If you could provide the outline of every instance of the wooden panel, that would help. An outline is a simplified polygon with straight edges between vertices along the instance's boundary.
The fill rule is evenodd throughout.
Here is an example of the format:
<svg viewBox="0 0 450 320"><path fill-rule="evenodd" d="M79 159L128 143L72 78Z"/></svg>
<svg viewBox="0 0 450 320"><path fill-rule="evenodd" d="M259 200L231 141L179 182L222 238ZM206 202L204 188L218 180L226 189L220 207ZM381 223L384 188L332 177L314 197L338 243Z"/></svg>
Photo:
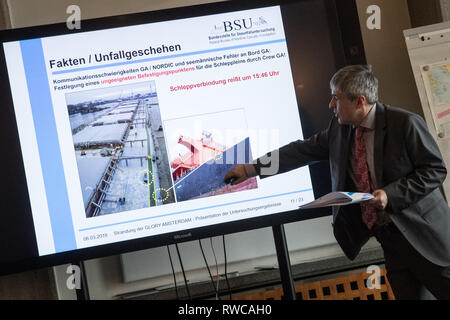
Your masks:
<svg viewBox="0 0 450 320"><path fill-rule="evenodd" d="M294 285L298 300L396 300L387 278L385 269L381 269L379 282L380 284L379 289L370 289L366 286L366 282L370 275L365 272L361 272L350 274L345 276L304 283ZM234 296L233 300L281 300L283 293L282 289L269 290Z"/></svg>

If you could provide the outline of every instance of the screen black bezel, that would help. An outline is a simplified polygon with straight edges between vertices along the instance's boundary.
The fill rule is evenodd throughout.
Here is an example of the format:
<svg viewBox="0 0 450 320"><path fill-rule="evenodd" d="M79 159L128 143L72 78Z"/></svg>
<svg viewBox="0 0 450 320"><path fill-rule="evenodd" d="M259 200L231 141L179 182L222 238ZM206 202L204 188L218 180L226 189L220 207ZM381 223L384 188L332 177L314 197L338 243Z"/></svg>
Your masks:
<svg viewBox="0 0 450 320"><path fill-rule="evenodd" d="M301 214L297 210L203 227L120 242L43 256L35 256L0 264L0 274L5 274L69 263L113 255L155 247L225 234L233 233L327 216L331 214L331 209L302 210ZM283 7L302 0L259 0L257 1L229 1L125 15L87 20L82 21L80 30L68 30L65 23L0 31L0 42L13 41L106 29L201 16L220 13L279 5ZM16 214L28 215L32 223L31 212L16 123L14 121L0 131L2 135L13 130L16 134L11 141L1 138L1 145L16 146L12 153L16 160L17 170L20 174L14 178L20 181L22 203L7 206L5 210L12 210ZM341 66L345 64L345 54L341 37L341 30L335 3L334 1L325 1L329 25L329 30L334 42L335 65ZM329 191L330 174L327 163L310 166L315 196L317 197ZM10 115L15 119L11 93L8 81L3 81L0 85L1 95ZM0 46L0 72L7 75L3 46ZM312 129L302 123L305 138L310 136ZM11 165L13 162L6 162L2 160L2 164ZM2 183L2 190L8 187Z"/></svg>

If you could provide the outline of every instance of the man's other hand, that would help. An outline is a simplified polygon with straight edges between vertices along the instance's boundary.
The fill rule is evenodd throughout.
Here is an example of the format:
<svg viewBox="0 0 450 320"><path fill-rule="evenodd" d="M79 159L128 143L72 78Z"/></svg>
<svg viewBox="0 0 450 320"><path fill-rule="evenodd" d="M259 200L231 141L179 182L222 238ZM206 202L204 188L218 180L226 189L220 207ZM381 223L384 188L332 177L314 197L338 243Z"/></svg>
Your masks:
<svg viewBox="0 0 450 320"><path fill-rule="evenodd" d="M387 195L384 190L380 189L373 191L372 196L373 194L374 198L368 201L368 205L369 204L373 206L377 209L380 210L384 210L386 207L388 203L388 200Z"/></svg>

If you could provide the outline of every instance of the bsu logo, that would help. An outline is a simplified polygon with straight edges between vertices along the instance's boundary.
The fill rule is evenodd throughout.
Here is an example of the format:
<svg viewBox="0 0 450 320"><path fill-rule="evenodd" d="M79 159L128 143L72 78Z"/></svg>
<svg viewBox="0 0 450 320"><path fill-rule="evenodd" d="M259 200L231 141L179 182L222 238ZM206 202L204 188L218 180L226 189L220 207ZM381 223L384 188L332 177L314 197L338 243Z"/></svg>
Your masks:
<svg viewBox="0 0 450 320"><path fill-rule="evenodd" d="M223 24L224 28L224 32L228 32L236 30L246 29L250 29L251 28L253 24L252 22L252 18L247 18L249 19L240 19L232 21L224 21Z"/></svg>

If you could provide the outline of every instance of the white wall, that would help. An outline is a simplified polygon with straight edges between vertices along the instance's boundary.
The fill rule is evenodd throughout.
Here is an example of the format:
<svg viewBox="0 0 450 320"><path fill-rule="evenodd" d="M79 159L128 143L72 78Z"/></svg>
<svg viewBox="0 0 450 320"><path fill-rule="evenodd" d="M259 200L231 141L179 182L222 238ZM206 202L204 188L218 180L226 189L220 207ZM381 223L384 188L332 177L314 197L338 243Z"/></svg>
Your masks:
<svg viewBox="0 0 450 320"><path fill-rule="evenodd" d="M450 21L450 0L440 0L440 4L441 8L443 21Z"/></svg>

